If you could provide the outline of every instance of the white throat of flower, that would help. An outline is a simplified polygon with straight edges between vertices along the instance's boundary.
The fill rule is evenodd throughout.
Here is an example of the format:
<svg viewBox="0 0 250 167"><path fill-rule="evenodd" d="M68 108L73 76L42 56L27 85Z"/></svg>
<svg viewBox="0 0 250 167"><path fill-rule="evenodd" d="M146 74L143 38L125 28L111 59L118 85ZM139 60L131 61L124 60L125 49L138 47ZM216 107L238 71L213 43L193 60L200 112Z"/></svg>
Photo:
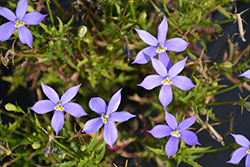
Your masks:
<svg viewBox="0 0 250 167"><path fill-rule="evenodd" d="M54 110L57 110L64 111L64 108L61 104L61 102L58 102L56 106L55 105Z"/></svg>
<svg viewBox="0 0 250 167"><path fill-rule="evenodd" d="M168 77L167 77L162 81L162 85L172 85L172 83Z"/></svg>
<svg viewBox="0 0 250 167"><path fill-rule="evenodd" d="M159 53L163 52L167 50L168 49L161 44L159 42L157 45L157 51L156 49L157 53Z"/></svg>
<svg viewBox="0 0 250 167"><path fill-rule="evenodd" d="M109 117L110 119L110 115L102 114L101 117L104 124L106 124L108 120Z"/></svg>
<svg viewBox="0 0 250 167"><path fill-rule="evenodd" d="M178 129L175 129L172 133L171 131L171 136L178 137L179 139L180 135L180 132L179 134Z"/></svg>
<svg viewBox="0 0 250 167"><path fill-rule="evenodd" d="M20 19L16 19L15 24L16 22L15 27L18 28L25 25L25 23L24 22L19 20Z"/></svg>

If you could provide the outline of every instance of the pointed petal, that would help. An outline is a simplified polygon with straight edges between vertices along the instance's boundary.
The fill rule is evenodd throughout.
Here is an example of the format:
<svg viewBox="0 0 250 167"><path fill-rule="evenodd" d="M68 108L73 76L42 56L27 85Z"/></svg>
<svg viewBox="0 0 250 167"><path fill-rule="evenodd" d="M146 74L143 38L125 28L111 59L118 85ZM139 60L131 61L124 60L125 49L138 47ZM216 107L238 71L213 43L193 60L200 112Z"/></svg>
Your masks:
<svg viewBox="0 0 250 167"><path fill-rule="evenodd" d="M4 23L4 24L0 26L0 41L5 41L9 39L15 30L16 29L15 24L16 23L9 21L11 22Z"/></svg>
<svg viewBox="0 0 250 167"><path fill-rule="evenodd" d="M168 25L166 16L164 14L164 17L158 28L158 37L157 35L159 43L163 44L165 43L168 29Z"/></svg>
<svg viewBox="0 0 250 167"><path fill-rule="evenodd" d="M20 0L17 5L16 12L17 19L18 17L21 21L26 12L28 7L28 0Z"/></svg>
<svg viewBox="0 0 250 167"><path fill-rule="evenodd" d="M111 114L117 110L120 104L121 100L121 90L123 89L120 89L112 96L107 108L107 113L105 114Z"/></svg>
<svg viewBox="0 0 250 167"><path fill-rule="evenodd" d="M59 97L57 93L56 93L54 89L49 86L46 85L42 82L41 81L42 89L44 93L51 101L55 103L56 106L59 101Z"/></svg>
<svg viewBox="0 0 250 167"><path fill-rule="evenodd" d="M134 28L137 32L140 38L147 44L153 46L157 46L158 42L158 40L153 36L149 33L147 31Z"/></svg>
<svg viewBox="0 0 250 167"><path fill-rule="evenodd" d="M44 114L48 112L53 111L55 106L56 106L52 101L48 100L41 100L37 102L29 109L31 109L37 113L40 114Z"/></svg>
<svg viewBox="0 0 250 167"><path fill-rule="evenodd" d="M167 72L166 68L162 62L154 58L151 58L152 64L153 67L158 74L163 77L163 78L167 76L168 73Z"/></svg>
<svg viewBox="0 0 250 167"><path fill-rule="evenodd" d="M28 29L26 26L22 26L18 28L18 32L20 41L24 44L27 44L31 49L32 47L33 36L32 34Z"/></svg>
<svg viewBox="0 0 250 167"><path fill-rule="evenodd" d="M188 128L195 123L197 116L189 118L188 118L184 120L181 122L180 123L178 126L178 129L180 133L183 129L184 130Z"/></svg>
<svg viewBox="0 0 250 167"><path fill-rule="evenodd" d="M78 104L73 102L68 102L70 103L67 103L63 105L65 112L66 112L73 116L78 118L79 117L83 116L88 115L84 110L81 105Z"/></svg>
<svg viewBox="0 0 250 167"><path fill-rule="evenodd" d="M113 148L113 144L114 144L118 137L118 133L115 123L112 121L108 120L108 122L104 125L104 129L103 136L105 142L112 148Z"/></svg>
<svg viewBox="0 0 250 167"><path fill-rule="evenodd" d="M118 112L115 112L111 114L109 120L116 122L123 122L128 120L134 117L136 117L136 115L134 115L126 111L122 111Z"/></svg>
<svg viewBox="0 0 250 167"><path fill-rule="evenodd" d="M245 77L249 79L250 79L250 70L248 70L243 73L244 74L239 75L239 77Z"/></svg>
<svg viewBox="0 0 250 167"><path fill-rule="evenodd" d="M170 39L166 41L164 46L166 47L167 51L170 51L181 52L185 50L189 44L189 43L184 40L181 38L173 38L171 39Z"/></svg>
<svg viewBox="0 0 250 167"><path fill-rule="evenodd" d="M134 63L141 64L146 64L149 60L150 62L150 57L154 57L157 53L156 51L157 47L153 46L149 46L145 48L138 53L135 59L132 63L133 65Z"/></svg>
<svg viewBox="0 0 250 167"><path fill-rule="evenodd" d="M250 145L250 142L249 141L245 136L238 134L232 134L231 132L231 134L234 138L237 144L242 145L240 146L247 147L247 149Z"/></svg>
<svg viewBox="0 0 250 167"><path fill-rule="evenodd" d="M180 135L180 138L188 145L192 146L197 144L200 145L200 142L199 144L197 136L194 132L187 130L181 130L183 131L179 131Z"/></svg>
<svg viewBox="0 0 250 167"><path fill-rule="evenodd" d="M179 61L172 66L169 70L168 73L169 78L172 79L170 78L174 77L180 73L184 68L186 63L187 57L186 58L180 61Z"/></svg>
<svg viewBox="0 0 250 167"><path fill-rule="evenodd" d="M170 85L162 85L161 90L160 88L159 99L164 108L165 109L171 102L173 98L173 96L172 89Z"/></svg>
<svg viewBox="0 0 250 167"><path fill-rule="evenodd" d="M141 82L143 83L138 84L138 86L141 86L148 90L150 90L162 84L162 81L165 79L163 78L159 75L155 75L157 74L153 75L150 75L144 78L145 79Z"/></svg>
<svg viewBox="0 0 250 167"><path fill-rule="evenodd" d="M48 15L43 15L40 13L36 11L32 11L34 12L30 12L24 15L24 18L23 16L22 20L25 24L26 25L37 25Z"/></svg>
<svg viewBox="0 0 250 167"><path fill-rule="evenodd" d="M192 88L196 87L188 77L184 76L176 76L171 79L172 85L176 86L177 87L182 90L190 90Z"/></svg>
<svg viewBox="0 0 250 167"><path fill-rule="evenodd" d="M16 18L15 14L9 9L4 7L0 7L0 15L1 15L7 19L13 22L15 22Z"/></svg>
<svg viewBox="0 0 250 167"><path fill-rule="evenodd" d="M106 114L107 108L107 106L105 102L102 98L98 97L94 97L90 99L89 104L90 109L99 114L99 115Z"/></svg>
<svg viewBox="0 0 250 167"><path fill-rule="evenodd" d="M239 147L241 148L236 149L232 155L231 159L228 161L227 162L227 163L238 164L241 160L247 153L246 153L248 149L249 148L243 147Z"/></svg>
<svg viewBox="0 0 250 167"><path fill-rule="evenodd" d="M247 154L245 162L245 167L250 167L250 154Z"/></svg>
<svg viewBox="0 0 250 167"><path fill-rule="evenodd" d="M151 130L147 132L151 133L155 138L162 138L168 136L170 136L173 131L169 126L165 125L157 125Z"/></svg>
<svg viewBox="0 0 250 167"><path fill-rule="evenodd" d="M59 132L62 128L64 124L64 116L63 111L57 110L56 110L53 115L51 122L52 127L56 133L57 136Z"/></svg>
<svg viewBox="0 0 250 167"><path fill-rule="evenodd" d="M102 118L100 117L92 119L91 119L85 123L85 124L83 128L82 132L89 133L93 133L100 129L102 127L103 123Z"/></svg>
<svg viewBox="0 0 250 167"><path fill-rule="evenodd" d="M178 147L179 139L178 137L170 136L170 137L165 146L165 151L168 157L168 158L173 155L178 151Z"/></svg>
<svg viewBox="0 0 250 167"><path fill-rule="evenodd" d="M166 111L165 112L165 119L167 123L173 131L174 130L178 127L177 123L178 125L176 118L171 114Z"/></svg>
<svg viewBox="0 0 250 167"><path fill-rule="evenodd" d="M160 52L159 54L158 52L158 57L159 61L161 61L164 65L168 72L169 70L173 65L167 53L168 52Z"/></svg>
<svg viewBox="0 0 250 167"><path fill-rule="evenodd" d="M75 97L78 91L80 86L82 85L80 83L80 85L69 88L62 96L61 99L62 105L69 102L71 100Z"/></svg>

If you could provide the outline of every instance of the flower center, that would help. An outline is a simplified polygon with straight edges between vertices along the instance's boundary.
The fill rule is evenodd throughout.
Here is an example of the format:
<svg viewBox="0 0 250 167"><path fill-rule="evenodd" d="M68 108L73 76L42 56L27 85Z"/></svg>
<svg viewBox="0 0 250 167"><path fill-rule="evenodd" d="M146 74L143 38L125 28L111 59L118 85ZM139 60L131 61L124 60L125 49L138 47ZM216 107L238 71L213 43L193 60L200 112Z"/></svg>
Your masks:
<svg viewBox="0 0 250 167"><path fill-rule="evenodd" d="M15 24L16 22L15 27L18 28L25 25L25 23L24 22L19 20L20 19L16 19L16 20Z"/></svg>
<svg viewBox="0 0 250 167"><path fill-rule="evenodd" d="M104 124L106 124L108 120L108 118L111 116L104 114L102 114L101 117L103 121Z"/></svg>
<svg viewBox="0 0 250 167"><path fill-rule="evenodd" d="M53 110L57 110L64 111L64 108L61 104L61 102L58 102L57 106L53 108L55 109Z"/></svg>
<svg viewBox="0 0 250 167"><path fill-rule="evenodd" d="M249 154L250 154L250 148L249 148L246 153Z"/></svg>
<svg viewBox="0 0 250 167"><path fill-rule="evenodd" d="M176 137L180 137L180 132L179 134L178 129L174 130L172 133L171 131L171 135Z"/></svg>
<svg viewBox="0 0 250 167"><path fill-rule="evenodd" d="M171 85L172 83L168 77L166 77L162 82L163 85Z"/></svg>
<svg viewBox="0 0 250 167"><path fill-rule="evenodd" d="M163 52L167 50L167 48L162 45L163 44L158 43L157 47L157 51L156 49L157 53L159 53Z"/></svg>

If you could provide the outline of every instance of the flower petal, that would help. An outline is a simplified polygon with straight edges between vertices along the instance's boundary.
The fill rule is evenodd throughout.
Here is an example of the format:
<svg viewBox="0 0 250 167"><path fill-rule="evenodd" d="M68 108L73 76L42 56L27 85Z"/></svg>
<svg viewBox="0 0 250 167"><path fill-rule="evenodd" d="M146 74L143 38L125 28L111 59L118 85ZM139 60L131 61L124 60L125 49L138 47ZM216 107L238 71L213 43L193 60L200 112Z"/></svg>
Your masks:
<svg viewBox="0 0 250 167"><path fill-rule="evenodd" d="M166 77L168 73L167 72L166 68L162 62L154 58L151 58L152 64L153 67L158 74L164 78Z"/></svg>
<svg viewBox="0 0 250 167"><path fill-rule="evenodd" d="M26 12L28 7L28 0L20 0L17 5L16 12L17 19L18 17L21 21Z"/></svg>
<svg viewBox="0 0 250 167"><path fill-rule="evenodd" d="M231 134L234 138L237 144L242 145L240 146L247 147L247 149L250 145L250 142L249 141L245 136L238 134L232 134L231 132Z"/></svg>
<svg viewBox="0 0 250 167"><path fill-rule="evenodd" d="M94 97L90 99L89 104L90 109L99 114L99 115L106 114L107 108L107 106L105 102L102 98L98 97Z"/></svg>
<svg viewBox="0 0 250 167"><path fill-rule="evenodd" d="M48 100L41 100L37 102L29 109L31 109L37 113L40 114L44 114L48 112L53 111L55 106L56 106L52 101Z"/></svg>
<svg viewBox="0 0 250 167"><path fill-rule="evenodd" d="M25 24L26 25L37 25L48 15L43 15L40 13L36 11L32 11L34 12L30 12L24 15L24 18L23 16L22 20Z"/></svg>
<svg viewBox="0 0 250 167"><path fill-rule="evenodd" d="M164 108L165 109L171 102L173 98L173 96L172 89L170 85L162 85L161 90L160 88L159 99Z"/></svg>
<svg viewBox="0 0 250 167"><path fill-rule="evenodd" d="M104 129L103 136L105 142L112 148L113 148L113 144L114 144L118 137L118 132L116 126L114 122L110 120L108 120L108 122L104 125Z"/></svg>
<svg viewBox="0 0 250 167"><path fill-rule="evenodd" d="M187 130L181 130L183 131L179 131L180 135L180 138L188 145L192 146L197 144L200 145L200 142L199 144L198 139L195 133L191 131Z"/></svg>
<svg viewBox="0 0 250 167"><path fill-rule="evenodd" d="M181 38L173 38L171 39L170 39L166 41L164 46L166 47L167 51L170 51L181 52L185 50L189 44L189 43L184 40Z"/></svg>
<svg viewBox="0 0 250 167"><path fill-rule="evenodd" d="M59 97L55 90L49 86L45 85L41 80L42 89L45 95L53 102L57 105L57 104L59 101Z"/></svg>
<svg viewBox="0 0 250 167"><path fill-rule="evenodd" d="M159 75L155 75L157 74L153 75L149 75L143 79L145 80L141 81L143 82L137 85L140 86L141 86L148 90L150 90L162 84L162 81L165 79L163 78Z"/></svg>
<svg viewBox="0 0 250 167"><path fill-rule="evenodd" d="M4 24L0 26L0 41L5 41L9 39L15 30L16 29L15 24L16 23L9 21L11 22L4 23Z"/></svg>
<svg viewBox="0 0 250 167"><path fill-rule="evenodd" d="M171 79L172 85L176 86L177 87L182 90L190 90L192 88L196 87L188 77L184 76L176 76Z"/></svg>
<svg viewBox="0 0 250 167"><path fill-rule="evenodd" d="M123 89L120 89L112 96L107 108L107 113L105 114L111 114L117 110L120 104L121 100L121 90Z"/></svg>
<svg viewBox="0 0 250 167"><path fill-rule="evenodd" d="M250 70L248 70L246 71L240 75L238 76L241 77L245 77L249 79L250 79Z"/></svg>
<svg viewBox="0 0 250 167"><path fill-rule="evenodd" d="M137 32L140 38L147 44L153 46L157 46L158 42L158 40L153 36L149 33L147 31L134 28Z"/></svg>
<svg viewBox="0 0 250 167"><path fill-rule="evenodd" d="M155 138L161 138L171 135L171 134L173 131L169 126L165 125L157 125L151 130L147 132L151 133Z"/></svg>
<svg viewBox="0 0 250 167"><path fill-rule="evenodd" d="M115 112L111 114L109 120L116 122L123 122L128 120L134 117L136 117L136 115L134 115L126 111L122 111L118 112Z"/></svg>
<svg viewBox="0 0 250 167"><path fill-rule="evenodd" d="M167 20L165 14L164 17L158 28L158 37L157 35L159 43L164 44L166 39L168 29L168 25Z"/></svg>
<svg viewBox="0 0 250 167"><path fill-rule="evenodd" d="M159 61L161 61L163 65L164 65L168 72L169 70L172 66L173 65L167 53L168 52L160 52L159 54L158 52L158 57Z"/></svg>
<svg viewBox="0 0 250 167"><path fill-rule="evenodd" d="M82 132L89 133L93 133L100 129L102 127L103 123L102 118L100 117L92 119L91 119L85 123L85 124L83 128Z"/></svg>
<svg viewBox="0 0 250 167"><path fill-rule="evenodd" d="M68 102L70 103L67 103L63 105L65 112L66 112L73 116L78 118L79 117L83 116L88 115L84 110L81 105L78 104L73 102Z"/></svg>
<svg viewBox="0 0 250 167"><path fill-rule="evenodd" d="M179 132L188 128L195 123L197 116L189 118L188 118L184 120L181 122L180 123L178 126L178 128Z"/></svg>
<svg viewBox="0 0 250 167"><path fill-rule="evenodd" d="M134 63L141 64L146 64L149 60L150 62L150 57L154 57L157 53L156 51L157 47L153 46L149 46L145 48L138 53L135 59L132 63L133 65Z"/></svg>
<svg viewBox="0 0 250 167"><path fill-rule="evenodd" d="M74 86L70 88L62 95L61 100L62 105L69 102L71 100L75 97L78 91L80 86L81 86L81 84L77 86Z"/></svg>
<svg viewBox="0 0 250 167"><path fill-rule="evenodd" d="M227 163L238 164L241 160L247 153L246 153L248 149L249 148L243 147L239 147L241 148L236 149L232 155L231 159L228 161L227 162Z"/></svg>
<svg viewBox="0 0 250 167"><path fill-rule="evenodd" d="M178 127L177 123L178 124L176 119L173 115L169 113L165 110L165 119L167 123L170 127L170 129L171 127L173 131L174 130Z"/></svg>
<svg viewBox="0 0 250 167"><path fill-rule="evenodd" d="M51 122L52 128L55 130L56 134L57 136L59 132L62 128L64 124L64 116L63 111L57 110L56 110L53 115Z"/></svg>
<svg viewBox="0 0 250 167"><path fill-rule="evenodd" d="M0 15L1 15L7 19L11 21L15 22L16 18L15 14L9 9L4 7L0 7Z"/></svg>
<svg viewBox="0 0 250 167"><path fill-rule="evenodd" d="M170 137L165 146L165 151L168 157L168 158L173 155L178 151L178 147L179 139L178 137L170 136Z"/></svg>
<svg viewBox="0 0 250 167"><path fill-rule="evenodd" d="M22 26L18 28L18 32L20 41L24 44L27 44L31 49L32 47L33 36L32 34L28 29L26 26Z"/></svg>
<svg viewBox="0 0 250 167"><path fill-rule="evenodd" d="M172 66L169 70L168 73L169 78L172 79L170 78L174 77L180 73L184 68L186 63L187 57L186 58L180 61L179 61Z"/></svg>
<svg viewBox="0 0 250 167"><path fill-rule="evenodd" d="M250 154L247 154L245 162L245 167L250 167Z"/></svg>

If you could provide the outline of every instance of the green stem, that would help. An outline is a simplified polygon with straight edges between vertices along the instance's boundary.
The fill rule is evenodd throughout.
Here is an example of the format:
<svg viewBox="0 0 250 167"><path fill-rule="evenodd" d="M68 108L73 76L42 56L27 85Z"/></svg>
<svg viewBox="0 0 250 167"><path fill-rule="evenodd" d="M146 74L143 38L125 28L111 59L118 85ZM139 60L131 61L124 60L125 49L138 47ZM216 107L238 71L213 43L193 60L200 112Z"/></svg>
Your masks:
<svg viewBox="0 0 250 167"><path fill-rule="evenodd" d="M77 157L73 155L70 153L69 152L69 148L65 146L59 142L55 139L53 139L53 143L54 142L59 146L65 150L66 150L65 153L70 157L74 159L76 159L77 158L78 159Z"/></svg>
<svg viewBox="0 0 250 167"><path fill-rule="evenodd" d="M133 2L134 4L134 0L129 0L130 11L133 19L136 20L134 9Z"/></svg>
<svg viewBox="0 0 250 167"><path fill-rule="evenodd" d="M51 10L49 3L49 2L50 1L46 0L46 2L49 13L51 21L53 27L55 27L54 22L54 20L52 15Z"/></svg>
<svg viewBox="0 0 250 167"><path fill-rule="evenodd" d="M230 145L227 146L223 147L214 149L210 149L203 152L201 153L208 153L220 151L233 147Z"/></svg>
<svg viewBox="0 0 250 167"><path fill-rule="evenodd" d="M173 18L171 14L170 14L168 10L165 2L163 1L165 0L162 0L162 3L165 11L169 17L169 18L174 26L177 27L178 24L177 23Z"/></svg>
<svg viewBox="0 0 250 167"><path fill-rule="evenodd" d="M210 25L219 24L223 24L234 21L234 19L232 18L230 19L229 19L217 22L201 23L198 23L198 25ZM195 23L184 23L183 25L187 26L188 25L192 25Z"/></svg>
<svg viewBox="0 0 250 167"><path fill-rule="evenodd" d="M211 106L220 105L229 104L233 104L239 102L237 101L228 101L224 102L221 102L209 103L203 105Z"/></svg>

